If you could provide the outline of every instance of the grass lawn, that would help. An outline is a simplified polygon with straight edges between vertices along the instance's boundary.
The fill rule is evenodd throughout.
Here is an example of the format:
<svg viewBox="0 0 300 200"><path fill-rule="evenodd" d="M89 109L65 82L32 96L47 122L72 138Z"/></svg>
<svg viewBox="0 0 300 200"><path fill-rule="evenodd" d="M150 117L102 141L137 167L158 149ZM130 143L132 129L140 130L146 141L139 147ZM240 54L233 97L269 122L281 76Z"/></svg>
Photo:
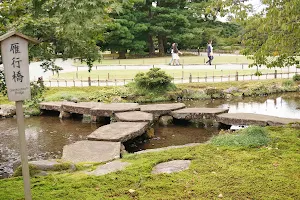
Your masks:
<svg viewBox="0 0 300 200"><path fill-rule="evenodd" d="M96 62L93 64L98 65L143 65L164 64L169 64L171 57L172 56L170 56L166 57L145 58L129 59L104 59L99 62ZM247 59L245 56L239 55L234 55L222 56L224 55L219 56L219 54L215 54L214 57L213 64L221 64L238 63L243 64L248 63L252 63L252 60ZM181 56L180 59L180 63L183 64L204 64L208 59L206 55L207 54L202 54L202 56ZM86 63L82 63L79 61L74 63L75 65L80 66L86 66Z"/></svg>
<svg viewBox="0 0 300 200"><path fill-rule="evenodd" d="M267 146L258 148L221 146L216 146L212 144L205 144L194 147L189 147L161 152L150 153L138 155L128 154L121 160L133 163L123 171L113 173L98 177L85 175L80 171L73 173L60 174L58 173L42 177L36 177L31 179L31 184L33 199L53 200L57 199L68 200L96 200L103 199L130 200L134 199L147 200L153 200L226 199L235 199L242 200L257 199L280 200L293 200L300 199L300 133L298 129L275 127L267 127L272 142ZM0 197L4 200L12 200L23 199L22 179L18 177L8 179L0 180ZM191 165L188 170L177 173L170 174L152 175L151 170L156 164L177 159L186 159L191 160ZM221 193L224 198L217 198ZM128 192L131 189L136 191L132 193Z"/></svg>
<svg viewBox="0 0 300 200"><path fill-rule="evenodd" d="M52 76L52 79L68 80L79 79L84 79L86 80L90 75L91 79L95 79L99 79L98 78L102 80L105 79L133 79L137 73L142 72L146 72L149 70L133 70L126 69L122 70L94 70L90 73L87 71L78 71L78 75L76 75L76 72L61 73L59 76L57 75ZM230 75L234 76L237 71L240 75L246 75L253 74L257 71L255 69L233 70L218 70L210 69L212 70L202 69L194 69L196 70L190 69L177 70L173 69L167 70L162 70L164 71L171 76L177 78L182 78L182 76L187 79L190 75L191 73L193 77L197 77L214 76L218 76L222 75L226 76ZM260 70L260 72L265 73L269 72L274 74L274 70L270 70L266 69L264 70Z"/></svg>

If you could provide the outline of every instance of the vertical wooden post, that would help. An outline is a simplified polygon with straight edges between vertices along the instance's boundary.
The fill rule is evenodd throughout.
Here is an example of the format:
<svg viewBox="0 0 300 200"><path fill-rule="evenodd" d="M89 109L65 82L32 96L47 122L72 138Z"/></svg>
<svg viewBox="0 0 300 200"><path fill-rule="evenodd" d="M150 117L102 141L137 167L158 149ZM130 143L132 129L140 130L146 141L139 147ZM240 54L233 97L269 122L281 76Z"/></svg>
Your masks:
<svg viewBox="0 0 300 200"><path fill-rule="evenodd" d="M235 81L238 81L238 71L236 71Z"/></svg>
<svg viewBox="0 0 300 200"><path fill-rule="evenodd" d="M189 79L189 83L192 83L192 74L190 73Z"/></svg>
<svg viewBox="0 0 300 200"><path fill-rule="evenodd" d="M22 173L24 185L25 199L26 200L31 200L30 182L30 178L28 160L28 152L26 143L25 132L24 116L23 109L23 101L16 101L16 111L18 128L20 145L21 160L22 166Z"/></svg>

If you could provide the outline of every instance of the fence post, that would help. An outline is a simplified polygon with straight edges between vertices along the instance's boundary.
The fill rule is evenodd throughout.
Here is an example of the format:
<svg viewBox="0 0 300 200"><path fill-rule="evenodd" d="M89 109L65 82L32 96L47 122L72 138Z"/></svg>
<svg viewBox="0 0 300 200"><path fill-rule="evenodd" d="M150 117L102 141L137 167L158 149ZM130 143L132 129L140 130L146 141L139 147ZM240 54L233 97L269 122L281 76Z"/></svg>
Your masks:
<svg viewBox="0 0 300 200"><path fill-rule="evenodd" d="M213 72L213 76L212 77L214 83L214 70Z"/></svg>
<svg viewBox="0 0 300 200"><path fill-rule="evenodd" d="M216 68L216 63L215 65L215 70Z"/></svg>
<svg viewBox="0 0 300 200"><path fill-rule="evenodd" d="M98 77L98 86L100 86L99 74Z"/></svg>
<svg viewBox="0 0 300 200"><path fill-rule="evenodd" d="M107 78L109 81L110 76L109 72Z"/></svg>
<svg viewBox="0 0 300 200"><path fill-rule="evenodd" d="M238 71L236 71L235 81L238 81Z"/></svg>
<svg viewBox="0 0 300 200"><path fill-rule="evenodd" d="M221 81L222 83L223 75L223 70L221 70Z"/></svg>
<svg viewBox="0 0 300 200"><path fill-rule="evenodd" d="M189 83L192 83L192 74L190 73L189 79Z"/></svg>
<svg viewBox="0 0 300 200"><path fill-rule="evenodd" d="M289 77L290 71L290 67L288 67L288 79Z"/></svg>
<svg viewBox="0 0 300 200"><path fill-rule="evenodd" d="M65 80L66 86L67 88L67 80Z"/></svg>
<svg viewBox="0 0 300 200"><path fill-rule="evenodd" d="M73 84L75 88L75 80L73 78Z"/></svg>
<svg viewBox="0 0 300 200"><path fill-rule="evenodd" d="M207 82L207 71L205 74L205 82Z"/></svg>
<svg viewBox="0 0 300 200"><path fill-rule="evenodd" d="M89 75L88 80L88 85L91 86L91 79Z"/></svg>

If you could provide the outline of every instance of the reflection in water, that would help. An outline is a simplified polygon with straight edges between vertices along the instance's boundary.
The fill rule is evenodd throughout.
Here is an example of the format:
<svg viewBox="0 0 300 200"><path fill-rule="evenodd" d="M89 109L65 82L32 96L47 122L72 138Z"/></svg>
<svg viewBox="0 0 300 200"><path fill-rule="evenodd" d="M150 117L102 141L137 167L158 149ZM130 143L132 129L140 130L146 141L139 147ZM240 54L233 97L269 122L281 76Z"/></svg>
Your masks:
<svg viewBox="0 0 300 200"><path fill-rule="evenodd" d="M72 143L76 141L86 139L84 138L101 125L96 126L89 124L84 124L79 121L73 120L61 120L56 116L41 116L39 117L32 117L25 119L25 136L27 140L29 160L35 160L61 157L63 146ZM14 163L19 163L19 143L18 132L16 123L16 119L11 118L0 120L0 171L7 171L11 174L11 169Z"/></svg>
<svg viewBox="0 0 300 200"><path fill-rule="evenodd" d="M176 125L165 127L159 126L155 127L155 137L149 140L145 140L142 138L133 141L129 141L127 144L125 143L126 150L129 152L134 152L147 149L159 148L164 147L171 146L182 145L190 143L202 143L207 141L214 135L218 134L219 131L216 129L211 129L197 128L192 126L189 124L187 125Z"/></svg>
<svg viewBox="0 0 300 200"><path fill-rule="evenodd" d="M229 108L229 113L235 113L239 112L248 113L252 113L268 115L287 118L296 118L300 119L300 95L296 93L294 94L290 94L284 95L280 97L273 95L265 97L264 96L260 97L255 97L242 99L228 100L201 101L191 101L183 102L189 107L210 107Z"/></svg>

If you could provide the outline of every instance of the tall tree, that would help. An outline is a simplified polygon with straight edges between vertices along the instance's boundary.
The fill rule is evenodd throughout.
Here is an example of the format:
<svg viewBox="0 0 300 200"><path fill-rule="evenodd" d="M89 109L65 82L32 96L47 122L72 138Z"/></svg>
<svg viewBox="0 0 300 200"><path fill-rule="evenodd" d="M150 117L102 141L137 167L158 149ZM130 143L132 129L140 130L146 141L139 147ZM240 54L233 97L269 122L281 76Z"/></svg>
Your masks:
<svg viewBox="0 0 300 200"><path fill-rule="evenodd" d="M245 47L243 54L255 60L251 66L258 66L265 65L268 67L284 67L299 64L299 60L300 50L300 11L300 0L294 0L284 1L278 0L264 0L266 7L261 13L254 16L250 19L246 26L244 35L243 36L243 43Z"/></svg>

